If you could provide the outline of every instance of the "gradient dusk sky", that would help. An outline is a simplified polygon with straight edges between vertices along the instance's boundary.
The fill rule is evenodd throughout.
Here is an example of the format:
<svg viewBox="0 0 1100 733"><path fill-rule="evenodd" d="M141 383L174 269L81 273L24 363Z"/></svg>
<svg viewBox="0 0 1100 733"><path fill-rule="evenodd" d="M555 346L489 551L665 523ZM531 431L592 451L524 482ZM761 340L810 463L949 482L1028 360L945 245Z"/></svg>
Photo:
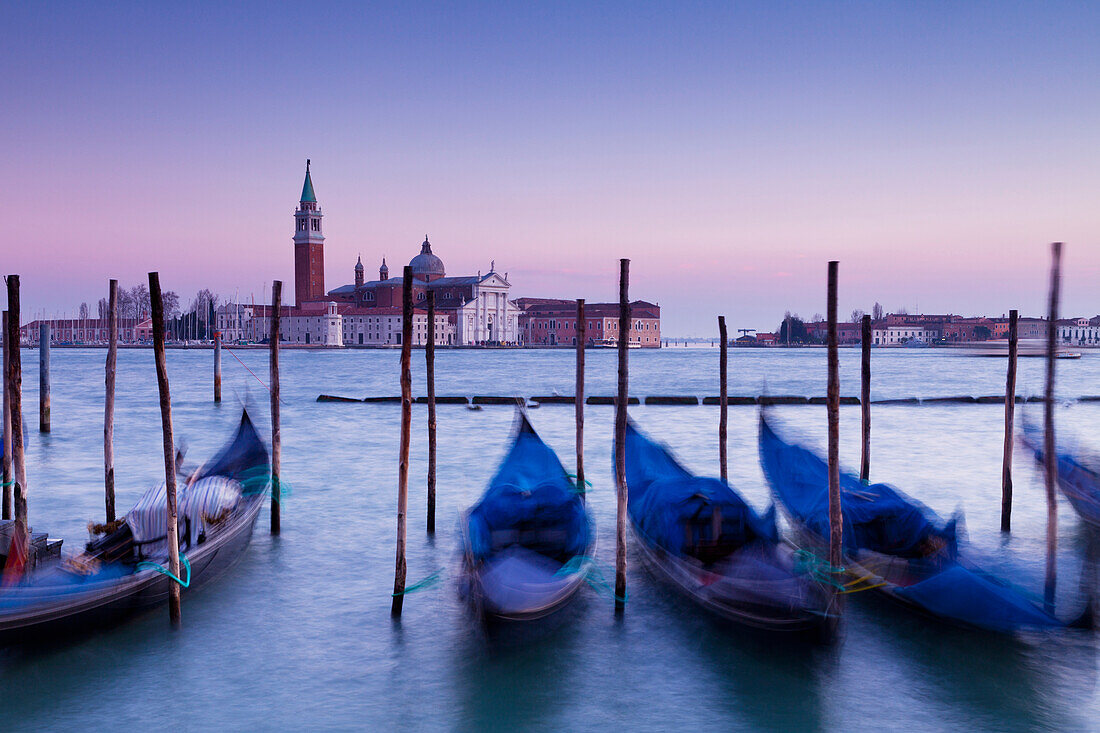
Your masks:
<svg viewBox="0 0 1100 733"><path fill-rule="evenodd" d="M618 257L632 258L631 296L661 302L666 335L713 335L715 314L725 313L732 327L775 329L787 308L808 317L824 310L826 260L840 259L840 314L878 302L890 309L999 315L1014 307L1031 316L1043 312L1051 240L1065 240L1064 315L1100 314L1100 3L875 2L836 3L347 3L5 3L1 123L6 143L0 162L6 214L0 269L22 275L25 315L75 313L83 300L94 309L111 276L136 285L153 269L188 301L199 287L258 301L274 277L292 284L292 218L308 156L324 217L327 289L350 282L358 253L371 274L385 254L392 269L415 255L426 232L450 274L508 271L513 295L615 300Z"/></svg>

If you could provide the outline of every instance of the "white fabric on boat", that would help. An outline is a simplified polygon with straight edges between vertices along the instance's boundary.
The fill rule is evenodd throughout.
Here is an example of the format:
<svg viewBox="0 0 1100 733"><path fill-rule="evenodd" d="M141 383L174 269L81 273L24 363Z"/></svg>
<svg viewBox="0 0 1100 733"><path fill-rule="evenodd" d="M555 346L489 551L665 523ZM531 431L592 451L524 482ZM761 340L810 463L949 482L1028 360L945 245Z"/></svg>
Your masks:
<svg viewBox="0 0 1100 733"><path fill-rule="evenodd" d="M242 490L239 482L223 477L215 476L201 479L191 484L179 487L177 498L178 531L182 549L196 545L210 518L220 518L225 512L234 510L241 498ZM167 516L166 485L162 483L145 492L126 516L126 521L139 547L140 555L146 558L167 557Z"/></svg>

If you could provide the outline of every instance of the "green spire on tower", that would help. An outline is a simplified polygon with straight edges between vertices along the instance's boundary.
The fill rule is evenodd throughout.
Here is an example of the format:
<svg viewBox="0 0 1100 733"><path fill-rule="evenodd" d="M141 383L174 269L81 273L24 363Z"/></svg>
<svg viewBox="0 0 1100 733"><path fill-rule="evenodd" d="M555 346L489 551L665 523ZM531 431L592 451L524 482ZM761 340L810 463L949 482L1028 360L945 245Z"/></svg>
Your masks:
<svg viewBox="0 0 1100 733"><path fill-rule="evenodd" d="M310 174L310 160L307 158L307 169L300 202L316 203L317 202Z"/></svg>

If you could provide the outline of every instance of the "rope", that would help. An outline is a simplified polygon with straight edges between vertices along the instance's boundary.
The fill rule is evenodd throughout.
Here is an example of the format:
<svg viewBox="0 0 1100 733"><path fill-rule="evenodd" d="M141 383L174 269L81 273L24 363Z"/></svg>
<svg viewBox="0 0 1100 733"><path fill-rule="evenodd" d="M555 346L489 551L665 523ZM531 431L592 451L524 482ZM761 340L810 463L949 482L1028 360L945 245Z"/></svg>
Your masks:
<svg viewBox="0 0 1100 733"><path fill-rule="evenodd" d="M795 572L805 572L819 582L844 592L847 587L830 576L846 573L846 568L833 566L827 561L821 558L811 551L802 549L797 549L794 554L795 558Z"/></svg>
<svg viewBox="0 0 1100 733"><path fill-rule="evenodd" d="M223 344L223 348L235 358L255 379L271 393L270 387L264 382L235 354L233 350L227 347ZM279 400L281 403L286 404L284 400L280 396Z"/></svg>
<svg viewBox="0 0 1100 733"><path fill-rule="evenodd" d="M437 584L442 578L442 571L438 571L424 579L407 587L403 591L396 593L392 593L391 597L401 596L429 588Z"/></svg>
<svg viewBox="0 0 1100 733"><path fill-rule="evenodd" d="M575 493L587 493L588 489L592 488L593 486L592 482L586 479L584 481L584 487L577 484L577 476L574 474L566 473L566 477L570 479L573 484L573 489Z"/></svg>
<svg viewBox="0 0 1100 733"><path fill-rule="evenodd" d="M151 568L166 576L177 583L183 588L188 588L191 581L191 567L184 553L180 553L180 559L187 572L187 578L186 582L182 580L165 568L157 563L146 561L139 562L136 569Z"/></svg>
<svg viewBox="0 0 1100 733"><path fill-rule="evenodd" d="M0 482L0 488L5 487L13 486L15 485L15 481L13 479L12 481L4 482Z"/></svg>
<svg viewBox="0 0 1100 733"><path fill-rule="evenodd" d="M628 593L621 598L614 592L612 584L607 580L603 571L592 558L580 555L570 558L554 575L557 576L585 572L585 581L600 595L624 604L628 601Z"/></svg>

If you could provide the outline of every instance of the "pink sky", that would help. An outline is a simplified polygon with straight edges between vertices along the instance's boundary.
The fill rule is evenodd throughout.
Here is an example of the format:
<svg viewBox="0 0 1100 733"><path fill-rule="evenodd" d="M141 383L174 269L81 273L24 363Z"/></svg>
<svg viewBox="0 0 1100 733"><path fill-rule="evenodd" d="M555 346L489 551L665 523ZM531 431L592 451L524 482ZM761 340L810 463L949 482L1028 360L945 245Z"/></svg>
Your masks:
<svg viewBox="0 0 1100 733"><path fill-rule="evenodd" d="M553 9L537 14L379 10L383 18L346 8L317 13L310 44L254 8L148 11L101 18L90 10L17 8L23 35L2 51L9 99L0 116L10 146L0 163L6 202L2 270L22 275L25 314L75 312L83 300L94 306L111 276L135 285L152 269L187 300L200 287L245 299L278 277L292 283L292 217L308 156L325 216L327 288L350 282L360 252L370 274L384 254L393 269L415 255L426 231L450 274L471 274L495 261L519 295L615 299L618 257L632 258L632 296L661 302L667 335L712 335L715 315L726 314L732 327L775 328L787 308L808 317L824 310L826 260L841 260L841 314L881 301L885 308L998 315L1015 306L1028 315L1044 311L1050 240L1066 241L1064 315L1100 313L1100 107L1096 12L1083 6L1063 17L1028 6L929 6L922 10L872 4L834 12L756 7L715 11Z"/></svg>

